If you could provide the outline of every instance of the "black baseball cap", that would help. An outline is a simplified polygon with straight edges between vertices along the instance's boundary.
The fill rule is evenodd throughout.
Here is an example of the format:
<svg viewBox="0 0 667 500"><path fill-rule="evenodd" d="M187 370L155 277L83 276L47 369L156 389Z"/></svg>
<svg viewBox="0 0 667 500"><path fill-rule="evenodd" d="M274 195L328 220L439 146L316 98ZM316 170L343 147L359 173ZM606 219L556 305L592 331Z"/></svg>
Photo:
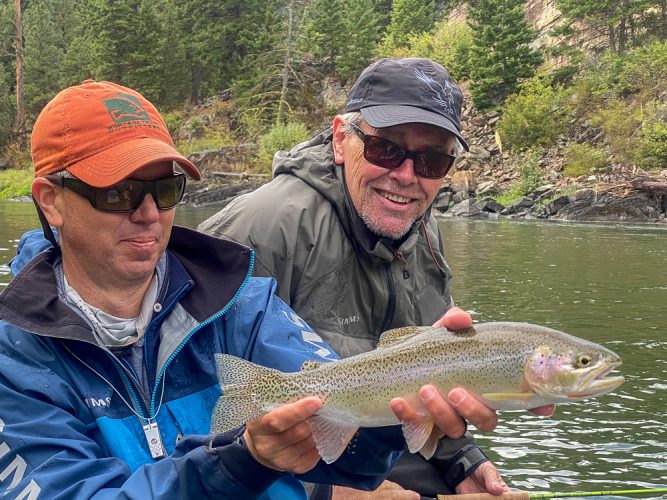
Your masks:
<svg viewBox="0 0 667 500"><path fill-rule="evenodd" d="M424 58L386 58L373 63L364 70L350 91L345 112L360 111L365 121L375 129L408 123L424 123L434 125L444 129L456 136L464 148L468 150L468 145L460 133L463 96L461 89L452 79L448 71L438 63Z"/></svg>

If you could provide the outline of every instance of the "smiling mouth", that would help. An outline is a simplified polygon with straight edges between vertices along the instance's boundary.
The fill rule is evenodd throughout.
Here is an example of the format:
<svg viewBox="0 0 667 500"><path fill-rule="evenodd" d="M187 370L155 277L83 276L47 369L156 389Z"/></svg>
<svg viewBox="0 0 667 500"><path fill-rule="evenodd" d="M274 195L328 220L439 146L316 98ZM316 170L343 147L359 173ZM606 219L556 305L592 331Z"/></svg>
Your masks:
<svg viewBox="0 0 667 500"><path fill-rule="evenodd" d="M413 201L413 199L379 190L378 189L378 194L384 198L396 203L403 204L407 204Z"/></svg>

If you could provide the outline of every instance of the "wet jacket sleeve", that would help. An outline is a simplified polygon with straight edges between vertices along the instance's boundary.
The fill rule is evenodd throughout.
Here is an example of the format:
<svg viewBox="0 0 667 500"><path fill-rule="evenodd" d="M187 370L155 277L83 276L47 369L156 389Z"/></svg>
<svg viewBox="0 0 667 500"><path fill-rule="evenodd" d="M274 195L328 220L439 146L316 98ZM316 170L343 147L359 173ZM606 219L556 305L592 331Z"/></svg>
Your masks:
<svg viewBox="0 0 667 500"><path fill-rule="evenodd" d="M156 498L246 498L260 493L281 476L247 459L247 453L231 440L219 443L216 449L210 449L210 436L183 438L172 454L155 463L143 465L133 472L124 461L111 456L96 439L97 423L76 416L86 414L80 395L67 381L38 360L40 350L30 349L29 342L23 342L25 350L15 349L10 356L6 345L0 351L0 401L13 403L0 405L0 495L4 498L92 499L115 498L137 499ZM0 322L0 335L14 343L21 341L16 329ZM244 467L243 474L238 474L239 467ZM41 353L54 354L42 349Z"/></svg>

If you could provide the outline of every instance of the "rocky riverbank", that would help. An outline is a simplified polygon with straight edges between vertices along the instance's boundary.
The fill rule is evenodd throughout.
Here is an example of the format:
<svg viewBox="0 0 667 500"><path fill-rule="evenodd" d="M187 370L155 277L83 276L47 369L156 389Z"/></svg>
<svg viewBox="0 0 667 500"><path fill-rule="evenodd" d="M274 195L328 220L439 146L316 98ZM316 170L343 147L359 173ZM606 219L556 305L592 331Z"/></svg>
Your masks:
<svg viewBox="0 0 667 500"><path fill-rule="evenodd" d="M604 222L629 222L667 223L667 167L661 171L647 172L629 165L615 164L609 165L604 172L578 177L564 176L565 159L564 150L572 143L598 143L601 139L601 131L585 123L574 125L572 135L560 138L557 145L531 160L540 180L528 192L502 204L498 200L507 199L506 193L522 182L521 165L527 161L525 156L504 150L495 129L500 116L496 113L480 114L467 102L462 115L463 133L471 148L458 160L454 172L444 180L442 188L434 204L434 213L447 217L549 219ZM190 158L202 171L205 181L189 184L185 199L186 204L224 206L236 196L253 190L269 180L268 174L249 173L256 161L257 148L256 144L241 144L223 148L195 153ZM205 110L220 108L210 104L201 108Z"/></svg>

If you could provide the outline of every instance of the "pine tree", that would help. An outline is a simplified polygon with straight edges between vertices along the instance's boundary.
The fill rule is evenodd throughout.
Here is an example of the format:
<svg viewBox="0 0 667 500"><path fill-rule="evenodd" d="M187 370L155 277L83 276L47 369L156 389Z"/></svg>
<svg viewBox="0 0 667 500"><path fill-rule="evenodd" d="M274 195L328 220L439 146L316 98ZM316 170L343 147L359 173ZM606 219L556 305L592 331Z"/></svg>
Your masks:
<svg viewBox="0 0 667 500"><path fill-rule="evenodd" d="M76 21L75 15L77 2L73 0L44 0L32 3L25 13L25 36L26 100L28 119L34 119L44 106L52 97L72 80L65 72L63 62L73 35L73 25Z"/></svg>
<svg viewBox="0 0 667 500"><path fill-rule="evenodd" d="M535 69L542 61L542 55L530 46L537 36L534 30L525 20L522 0L479 0L477 6L470 9L471 27L473 31L473 46L471 47L470 74L472 81L470 88L474 105L483 111L493 109L501 105L506 96L514 92L519 82L533 76Z"/></svg>
<svg viewBox="0 0 667 500"><path fill-rule="evenodd" d="M379 27L380 15L373 9L373 0L347 0L346 10L347 14L344 21L345 44L335 63L337 73L344 80L354 79L371 61L380 37L380 31Z"/></svg>
<svg viewBox="0 0 667 500"><path fill-rule="evenodd" d="M342 54L345 49L347 35L346 28L346 19L350 17L346 7L346 0L313 0L307 7L304 13L304 20L300 35L299 47L302 52L311 54L316 58L325 60L334 66L336 58Z"/></svg>
<svg viewBox="0 0 667 500"><path fill-rule="evenodd" d="M397 48L406 46L411 35L415 35L430 31L432 30L435 20L435 0L394 0L391 12L391 20L386 32L382 50L385 52L391 52Z"/></svg>

